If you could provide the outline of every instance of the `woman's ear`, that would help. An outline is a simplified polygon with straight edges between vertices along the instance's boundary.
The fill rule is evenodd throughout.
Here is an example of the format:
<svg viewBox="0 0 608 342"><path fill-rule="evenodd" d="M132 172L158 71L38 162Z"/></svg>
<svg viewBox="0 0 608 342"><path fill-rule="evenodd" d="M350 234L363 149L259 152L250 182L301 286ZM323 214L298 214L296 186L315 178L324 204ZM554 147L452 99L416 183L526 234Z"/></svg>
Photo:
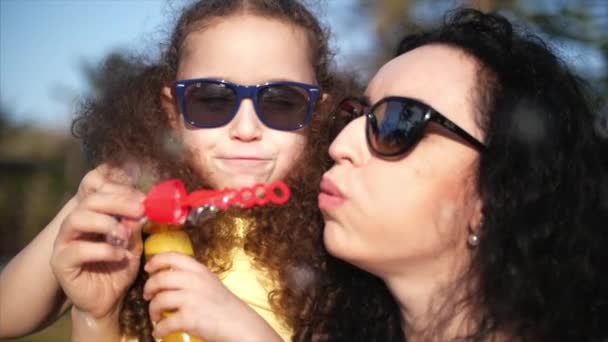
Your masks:
<svg viewBox="0 0 608 342"><path fill-rule="evenodd" d="M180 117L178 108L177 103L174 97L171 87L164 85L161 91L160 98L161 105L163 109L168 116L170 126L174 129L178 127Z"/></svg>
<svg viewBox="0 0 608 342"><path fill-rule="evenodd" d="M473 211L474 209L473 214L471 217L471 221L469 222L469 226L471 230L471 232L478 235L482 234L481 230L483 222L483 218L482 207L483 207L481 197L480 199L478 195L475 201Z"/></svg>
<svg viewBox="0 0 608 342"><path fill-rule="evenodd" d="M466 240L468 247L472 249L476 248L479 244L483 234L482 228L483 224L482 202L478 195L473 204L473 212L470 219L468 226L468 232Z"/></svg>

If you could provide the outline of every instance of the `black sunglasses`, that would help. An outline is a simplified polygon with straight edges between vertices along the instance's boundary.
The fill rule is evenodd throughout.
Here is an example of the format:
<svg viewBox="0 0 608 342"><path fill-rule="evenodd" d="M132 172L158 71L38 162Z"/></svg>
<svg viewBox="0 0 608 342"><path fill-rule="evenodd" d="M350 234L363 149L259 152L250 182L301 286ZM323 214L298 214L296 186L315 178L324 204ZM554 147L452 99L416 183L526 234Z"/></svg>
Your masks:
<svg viewBox="0 0 608 342"><path fill-rule="evenodd" d="M203 128L214 128L226 125L234 118L244 97L252 99L256 113L263 124L272 129L287 131L297 130L306 126L311 120L315 105L320 95L320 90L318 86L295 82L270 82L265 84L244 86L232 83L224 80L210 79L189 79L174 81L174 89L180 110L186 121L193 126Z"/></svg>
<svg viewBox="0 0 608 342"><path fill-rule="evenodd" d="M429 122L434 122L454 133L470 144L479 151L484 151L485 145L440 113L427 104L415 99L404 97L391 96L382 99L369 108L364 100L356 98L349 98L342 101L332 117L331 138L334 139L344 126L354 119L362 115L366 115L366 137L369 147L375 154L386 157L393 157L402 155L415 145L421 138Z"/></svg>

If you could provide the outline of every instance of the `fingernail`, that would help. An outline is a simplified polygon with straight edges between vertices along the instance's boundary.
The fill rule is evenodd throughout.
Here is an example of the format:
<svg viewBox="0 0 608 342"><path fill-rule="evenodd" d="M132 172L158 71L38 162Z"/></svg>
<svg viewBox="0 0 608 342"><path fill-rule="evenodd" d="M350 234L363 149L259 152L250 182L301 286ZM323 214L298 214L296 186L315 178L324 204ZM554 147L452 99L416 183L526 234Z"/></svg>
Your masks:
<svg viewBox="0 0 608 342"><path fill-rule="evenodd" d="M106 236L106 242L116 247L121 247L125 248L126 244L126 240L122 237L120 233L115 230L113 230L108 234Z"/></svg>

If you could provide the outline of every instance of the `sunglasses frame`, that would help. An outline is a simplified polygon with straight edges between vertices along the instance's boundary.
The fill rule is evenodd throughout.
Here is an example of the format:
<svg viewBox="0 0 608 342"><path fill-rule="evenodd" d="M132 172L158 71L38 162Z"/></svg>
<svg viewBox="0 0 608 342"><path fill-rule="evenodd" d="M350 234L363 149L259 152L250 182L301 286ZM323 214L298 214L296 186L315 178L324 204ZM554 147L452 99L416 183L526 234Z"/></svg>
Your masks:
<svg viewBox="0 0 608 342"><path fill-rule="evenodd" d="M319 86L299 82L285 81L269 82L262 84L244 86L224 80L209 78L197 78L191 79L177 80L173 82L173 88L177 98L178 107L186 122L191 125L200 128L215 128L224 126L231 122L237 114L243 99L248 98L252 100L256 114L260 121L266 126L272 129L283 131L294 131L303 128L311 121L315 106L320 96L321 91ZM203 124L192 119L186 111L186 89L191 85L198 83L211 83L224 85L234 91L236 98L234 109L227 115L225 120L221 124L211 125ZM308 102L307 114L303 121L295 127L281 127L273 125L266 120L263 112L261 111L259 101L259 92L272 86L293 86L305 89L309 97Z"/></svg>
<svg viewBox="0 0 608 342"><path fill-rule="evenodd" d="M361 109L361 113L353 112L350 113L352 119L360 116L365 115L366 119L366 125L365 127L367 144L373 153L383 157L396 157L404 154L419 142L430 121L436 123L457 135L479 151L485 150L486 146L477 139L429 105L419 100L407 97L393 96L389 96L381 99L370 107L366 105L367 101L356 98L348 98L344 100L339 104L338 109L340 111L345 103L354 101L361 105L353 109ZM371 132L378 129L376 117L374 111L381 105L392 101L413 104L422 108L424 112L422 121L419 121L413 129L406 145L401 148L397 151L389 153L384 153L375 149L372 141L373 137L370 136Z"/></svg>

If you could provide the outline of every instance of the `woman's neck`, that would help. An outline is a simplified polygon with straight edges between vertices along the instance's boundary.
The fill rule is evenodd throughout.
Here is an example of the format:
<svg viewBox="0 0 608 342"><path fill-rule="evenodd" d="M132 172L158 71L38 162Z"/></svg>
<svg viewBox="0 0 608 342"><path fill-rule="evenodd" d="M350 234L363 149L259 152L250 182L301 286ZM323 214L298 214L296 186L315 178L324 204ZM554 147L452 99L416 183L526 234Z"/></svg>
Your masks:
<svg viewBox="0 0 608 342"><path fill-rule="evenodd" d="M448 341L459 336L465 336L474 329L473 311L467 296L470 292L471 281L466 276L469 265L469 257L461 258L453 256L443 258L435 258L431 261L414 263L409 267L403 267L400 272L390 274L382 277L400 306L403 319L403 326L408 342L415 341ZM465 260L468 262L458 264L455 260Z"/></svg>

